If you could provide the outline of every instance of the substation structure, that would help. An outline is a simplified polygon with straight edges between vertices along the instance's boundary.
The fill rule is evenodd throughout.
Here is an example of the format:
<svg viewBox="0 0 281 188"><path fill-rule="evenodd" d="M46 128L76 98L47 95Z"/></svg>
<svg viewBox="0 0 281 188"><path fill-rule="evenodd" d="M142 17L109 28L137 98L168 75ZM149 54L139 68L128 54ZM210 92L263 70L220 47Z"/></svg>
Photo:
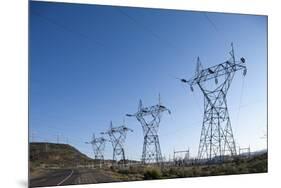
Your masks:
<svg viewBox="0 0 281 188"><path fill-rule="evenodd" d="M104 162L104 154L105 144L107 140L103 137L101 136L96 138L95 135L96 134L93 134L92 139L90 142L86 142L86 144L91 144L92 146L92 147L94 154L94 158L95 160L99 160L100 162L100 164Z"/></svg>
<svg viewBox="0 0 281 188"><path fill-rule="evenodd" d="M244 148L239 147L239 151L238 155L241 157L250 157L251 155L251 150L249 145L248 147Z"/></svg>
<svg viewBox="0 0 281 188"><path fill-rule="evenodd" d="M247 70L244 57L240 58L238 62L235 58L233 44L231 43L230 59L220 64L204 69L202 67L199 57L197 59L197 67L195 76L189 80L181 79L182 82L189 85L192 92L193 90L193 86L197 84L204 96L204 114L202 127L199 146L198 153L198 159L219 160L223 160L225 156L233 156L237 154L236 147L231 125L227 104L227 100L226 96L229 89L232 81L236 72L242 70L245 77Z"/></svg>
<svg viewBox="0 0 281 188"><path fill-rule="evenodd" d="M174 149L173 156L173 161L175 166L179 166L187 164L188 160L189 162L190 157L190 153L189 149L187 150L183 150L175 151Z"/></svg>
<svg viewBox="0 0 281 188"><path fill-rule="evenodd" d="M112 120L110 123L110 128L105 132L100 133L102 134L106 134L109 136L113 149L113 158L112 165L121 164L125 165L126 161L124 146L126 138L127 133L128 131L132 132L133 130L125 126L125 122L123 122L123 125L117 127L113 127Z"/></svg>
<svg viewBox="0 0 281 188"><path fill-rule="evenodd" d="M135 117L139 121L141 125L143 130L144 138L143 148L141 160L142 164L150 164L154 163L158 164L162 163L162 157L158 133L162 113L166 111L170 114L171 113L169 109L162 105L160 99L160 94L159 97L159 103L153 106L145 107L143 107L141 99L139 102L138 111L134 114L127 114L127 116L131 117Z"/></svg>

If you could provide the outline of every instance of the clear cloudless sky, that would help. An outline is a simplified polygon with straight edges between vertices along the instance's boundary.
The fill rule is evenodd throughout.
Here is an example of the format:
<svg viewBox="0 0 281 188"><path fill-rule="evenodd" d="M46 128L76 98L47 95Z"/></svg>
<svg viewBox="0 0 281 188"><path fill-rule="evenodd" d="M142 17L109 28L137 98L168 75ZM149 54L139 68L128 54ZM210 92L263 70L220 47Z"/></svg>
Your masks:
<svg viewBox="0 0 281 188"><path fill-rule="evenodd" d="M172 155L173 150L181 150L190 148L191 156L196 157L198 148L203 116L203 96L198 87L192 92L175 77L190 79L195 74L196 57L200 56L204 68L223 62L229 57L230 43L234 42L236 58L245 57L249 73L244 78L241 72L237 72L228 94L228 105L234 136L238 146L243 147L251 146L252 151L266 149L266 139L262 139L267 132L267 16L262 16L171 10L120 7L61 3L37 2L30 1L29 37L30 62L29 67L30 76L29 81L29 133L34 141L43 141L56 142L59 134L59 142L67 142L89 156L94 156L90 145L86 145L84 141L89 141L93 132L97 135L108 128L111 119L114 126L121 125L124 117L128 127L135 131L127 134L125 154L131 159L140 159L142 151L143 137L141 126L136 119L125 117L125 113L133 113L137 111L138 100L142 98L144 106L155 105L158 100L158 93L161 94L162 103L172 111L171 115L164 113L161 121L159 133L160 142L162 153L167 158ZM107 142L105 155L108 159L112 157L112 146Z"/></svg>

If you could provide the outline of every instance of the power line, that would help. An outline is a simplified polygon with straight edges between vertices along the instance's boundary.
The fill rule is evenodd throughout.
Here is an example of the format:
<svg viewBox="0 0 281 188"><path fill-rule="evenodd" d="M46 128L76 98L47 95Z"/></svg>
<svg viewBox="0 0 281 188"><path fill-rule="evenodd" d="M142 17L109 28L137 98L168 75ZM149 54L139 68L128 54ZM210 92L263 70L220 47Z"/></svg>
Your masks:
<svg viewBox="0 0 281 188"><path fill-rule="evenodd" d="M208 21L212 26L216 32L220 32L219 31L216 25L208 15L206 12L203 12L203 14Z"/></svg>
<svg viewBox="0 0 281 188"><path fill-rule="evenodd" d="M49 126L44 126L44 129L46 129L52 132L51 134L56 134L56 135L48 135L51 137L55 136L56 137L58 133L59 134L61 134L63 131L64 133L64 131L58 128L53 127ZM82 139L79 139L72 137L71 140L75 140L75 141L80 142L81 142ZM63 136L68 139L65 139L69 141L71 141L69 140L68 140L69 135ZM29 130L30 132L32 128L30 127L32 126L29 126ZM44 134L45 136L45 132L40 135L43 135ZM40 138L44 138L42 137L40 136Z"/></svg>
<svg viewBox="0 0 281 188"><path fill-rule="evenodd" d="M203 12L203 14L206 20L208 21L215 31L219 36L220 38L224 38L224 41L228 44L229 44L231 40L228 39L222 31L221 33L221 29L220 31L215 21L209 16L207 12Z"/></svg>
<svg viewBox="0 0 281 188"><path fill-rule="evenodd" d="M242 80L241 93L240 92L239 103L237 115L237 124L239 124L239 120L240 112L242 105L242 99L244 91L244 82L245 80L243 76Z"/></svg>
<svg viewBox="0 0 281 188"><path fill-rule="evenodd" d="M75 34L79 36L81 37L79 38L82 38L93 41L95 44L104 48L107 47L104 44L97 40L88 36L83 33L79 32L75 30L74 30L68 26L62 24L44 15L43 15L40 13L34 11L30 11L30 13L37 16L54 25L55 25L60 28L64 30L69 32L70 33Z"/></svg>
<svg viewBox="0 0 281 188"><path fill-rule="evenodd" d="M165 40L158 34L155 32L150 28L146 25L142 23L136 19L125 11L121 9L123 8L117 7L114 9L116 10L121 14L123 15L129 19L137 25L142 28L142 30L146 32L147 33L152 34L150 35L159 41L160 41L167 46L167 47L172 49L178 52L180 51L181 53L181 55L186 56L186 52L182 50L182 49L175 45L171 42L165 39Z"/></svg>

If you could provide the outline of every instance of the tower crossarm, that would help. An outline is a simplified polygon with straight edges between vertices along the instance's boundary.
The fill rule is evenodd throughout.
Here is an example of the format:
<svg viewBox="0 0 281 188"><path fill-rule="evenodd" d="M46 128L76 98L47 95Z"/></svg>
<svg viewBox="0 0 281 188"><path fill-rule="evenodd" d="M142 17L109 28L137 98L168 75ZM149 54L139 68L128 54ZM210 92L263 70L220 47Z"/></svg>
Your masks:
<svg viewBox="0 0 281 188"><path fill-rule="evenodd" d="M122 126L117 127L113 127L109 130L103 133L110 134L117 132L127 132L128 131L133 132L133 130L127 127L122 125Z"/></svg>
<svg viewBox="0 0 281 188"><path fill-rule="evenodd" d="M137 117L140 116L144 117L145 116L149 116L153 114L156 114L161 113L166 111L170 114L171 113L169 109L162 105L157 105L149 107L141 108L139 111L134 114L126 114L126 116L133 117L133 116Z"/></svg>
<svg viewBox="0 0 281 188"><path fill-rule="evenodd" d="M231 79L230 74L238 71L243 70L243 75L245 76L247 72L247 68L245 62L246 61L244 57L241 57L239 61L236 60L234 52L233 43L231 43L231 50L229 53L231 57L226 61L222 63L203 69L200 60L198 56L197 60L197 64L196 73L192 78L188 80L184 79L180 79L181 81L182 82L187 84L190 85L191 90L193 91L193 85L197 84L199 85L202 83L212 79L215 79L216 83L218 82L218 78L224 76L225 76Z"/></svg>
<svg viewBox="0 0 281 188"><path fill-rule="evenodd" d="M184 82L192 86L195 84L207 81L211 79L217 78L223 76L232 72L235 72L241 70L245 71L242 73L245 75L247 69L245 65L245 59L241 57L240 61L233 62L229 61L204 69L199 71L198 74L189 80L182 79L182 82Z"/></svg>

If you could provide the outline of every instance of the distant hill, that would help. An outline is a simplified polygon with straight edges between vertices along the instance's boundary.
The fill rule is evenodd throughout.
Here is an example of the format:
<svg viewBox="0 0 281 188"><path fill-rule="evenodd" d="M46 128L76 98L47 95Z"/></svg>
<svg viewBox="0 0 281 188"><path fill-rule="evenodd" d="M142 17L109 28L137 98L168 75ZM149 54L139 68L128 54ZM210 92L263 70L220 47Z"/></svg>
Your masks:
<svg viewBox="0 0 281 188"><path fill-rule="evenodd" d="M97 164L101 163L99 162L101 161L90 158L72 146L67 144L60 144L41 142L35 142L29 144L30 150L29 158L31 166L31 168L42 167L72 167L78 165L82 165ZM126 163L140 163L140 161L130 160L126 160ZM112 160L108 159L107 158L104 162L104 163L110 165L112 164Z"/></svg>
<svg viewBox="0 0 281 188"><path fill-rule="evenodd" d="M267 149L264 149L262 150L251 152L252 157L253 156L257 156L265 154L267 154Z"/></svg>
<svg viewBox="0 0 281 188"><path fill-rule="evenodd" d="M39 143L30 143L29 145L30 149L30 153L29 157L31 164L32 167L43 165L58 167L67 166L73 166L77 164L78 162L81 164L85 164L90 163L96 161L83 154L75 148L74 147L67 144L63 144L47 143L41 142Z"/></svg>

